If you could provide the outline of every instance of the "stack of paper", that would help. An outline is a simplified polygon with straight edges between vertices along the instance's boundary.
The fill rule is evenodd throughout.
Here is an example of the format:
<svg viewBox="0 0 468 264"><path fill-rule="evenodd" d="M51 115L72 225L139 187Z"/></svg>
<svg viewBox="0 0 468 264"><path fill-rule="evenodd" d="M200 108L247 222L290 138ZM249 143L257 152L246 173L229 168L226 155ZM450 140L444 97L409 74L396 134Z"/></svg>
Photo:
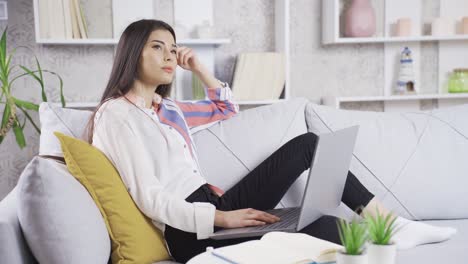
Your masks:
<svg viewBox="0 0 468 264"><path fill-rule="evenodd" d="M79 0L38 0L40 32L41 38L50 39L61 39L84 38L88 37L87 31L88 31Z"/></svg>
<svg viewBox="0 0 468 264"><path fill-rule="evenodd" d="M238 100L265 100L278 99L283 91L285 83L285 57L283 53L266 52L264 53L243 53L238 56L235 69L232 91L235 99Z"/></svg>

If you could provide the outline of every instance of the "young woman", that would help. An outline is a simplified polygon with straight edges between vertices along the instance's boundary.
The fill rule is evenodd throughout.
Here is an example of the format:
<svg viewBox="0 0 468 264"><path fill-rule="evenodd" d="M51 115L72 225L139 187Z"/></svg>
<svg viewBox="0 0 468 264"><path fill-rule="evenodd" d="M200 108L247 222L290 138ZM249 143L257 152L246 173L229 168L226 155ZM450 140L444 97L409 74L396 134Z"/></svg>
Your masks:
<svg viewBox="0 0 468 264"><path fill-rule="evenodd" d="M139 208L164 233L168 249L176 261L183 262L204 251L207 246L219 247L257 238L222 240L218 241L207 238L217 229L262 225L276 222L280 219L264 211L275 207L294 181L310 166L317 137L312 132L300 135L283 145L234 186L225 192L206 182L200 170L196 149L189 130L195 127L208 126L220 120L228 119L238 113L240 107L231 100L231 91L227 84L218 80L203 66L190 48L177 46L175 33L167 23L155 20L140 20L129 25L120 38L110 78L100 104L90 122L90 142L105 153L117 169L131 196ZM170 98L171 85L177 65L194 73L205 85L209 100L202 100L194 103L180 102ZM347 178L342 201L353 210L372 213L378 207L381 212L388 213L350 171ZM340 244L337 232L336 218L325 216L299 231ZM410 247L423 242L429 242L418 233L432 233L442 231L429 226L417 223L415 228L407 228L404 242L396 240L401 247ZM399 217L399 224L415 223ZM419 240L410 239L416 236Z"/></svg>

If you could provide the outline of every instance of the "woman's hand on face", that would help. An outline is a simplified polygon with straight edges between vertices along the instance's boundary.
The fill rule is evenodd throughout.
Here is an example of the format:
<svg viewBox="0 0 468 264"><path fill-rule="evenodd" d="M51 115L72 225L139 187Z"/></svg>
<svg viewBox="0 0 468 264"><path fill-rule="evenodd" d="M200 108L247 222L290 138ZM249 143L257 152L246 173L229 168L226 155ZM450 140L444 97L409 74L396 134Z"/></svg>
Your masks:
<svg viewBox="0 0 468 264"><path fill-rule="evenodd" d="M200 68L200 63L197 57L192 49L187 47L182 46L182 47L177 48L177 62L179 66L186 70L193 71L198 71Z"/></svg>
<svg viewBox="0 0 468 264"><path fill-rule="evenodd" d="M271 214L261 211L250 208L244 209L229 211L216 211L215 220L215 225L226 228L234 228L252 226L256 226L274 223L279 221L280 218Z"/></svg>

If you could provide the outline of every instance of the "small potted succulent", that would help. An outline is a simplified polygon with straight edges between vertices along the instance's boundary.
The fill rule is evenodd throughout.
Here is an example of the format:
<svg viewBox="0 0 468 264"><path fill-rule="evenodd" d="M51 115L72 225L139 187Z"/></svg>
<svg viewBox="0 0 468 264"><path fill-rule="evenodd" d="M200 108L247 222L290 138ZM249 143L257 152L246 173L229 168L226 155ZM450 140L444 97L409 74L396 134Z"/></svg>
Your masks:
<svg viewBox="0 0 468 264"><path fill-rule="evenodd" d="M367 240L367 229L365 223L354 219L350 222L339 218L338 223L338 227L339 235L340 239L344 248L344 251L338 251L337 256L337 264L368 264L368 259L367 254L364 247Z"/></svg>
<svg viewBox="0 0 468 264"><path fill-rule="evenodd" d="M367 248L369 263L390 264L394 264L396 257L396 244L392 243L391 239L394 234L396 230L395 220L397 219L394 215L390 213L385 216L378 211L375 215L367 214L365 216L366 221L368 229L369 244Z"/></svg>

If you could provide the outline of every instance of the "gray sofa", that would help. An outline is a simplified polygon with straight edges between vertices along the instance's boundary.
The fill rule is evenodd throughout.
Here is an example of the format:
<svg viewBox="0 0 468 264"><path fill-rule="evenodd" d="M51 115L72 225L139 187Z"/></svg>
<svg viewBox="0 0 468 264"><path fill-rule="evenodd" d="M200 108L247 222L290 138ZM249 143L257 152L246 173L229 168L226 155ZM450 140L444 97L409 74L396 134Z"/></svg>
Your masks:
<svg viewBox="0 0 468 264"><path fill-rule="evenodd" d="M461 162L468 157L468 105L433 111L396 114L338 110L314 104L302 97L284 102L243 111L229 120L220 122L200 131L192 131L199 155L201 168L208 181L223 188L228 189L280 146L296 136L309 131L319 134L356 124L361 125L350 170L392 210L410 219L425 221L435 225L456 227L458 232L451 240L442 243L423 245L413 249L398 252L397 263L465 263L468 258L468 203L462 202L468 194L467 162ZM28 237L21 225L18 216L18 188L15 188L0 204L0 262L9 264L37 262L28 241ZM304 188L307 171L306 170L285 195L278 207L294 206L298 204ZM342 206L337 214L346 218L351 218L354 213Z"/></svg>

